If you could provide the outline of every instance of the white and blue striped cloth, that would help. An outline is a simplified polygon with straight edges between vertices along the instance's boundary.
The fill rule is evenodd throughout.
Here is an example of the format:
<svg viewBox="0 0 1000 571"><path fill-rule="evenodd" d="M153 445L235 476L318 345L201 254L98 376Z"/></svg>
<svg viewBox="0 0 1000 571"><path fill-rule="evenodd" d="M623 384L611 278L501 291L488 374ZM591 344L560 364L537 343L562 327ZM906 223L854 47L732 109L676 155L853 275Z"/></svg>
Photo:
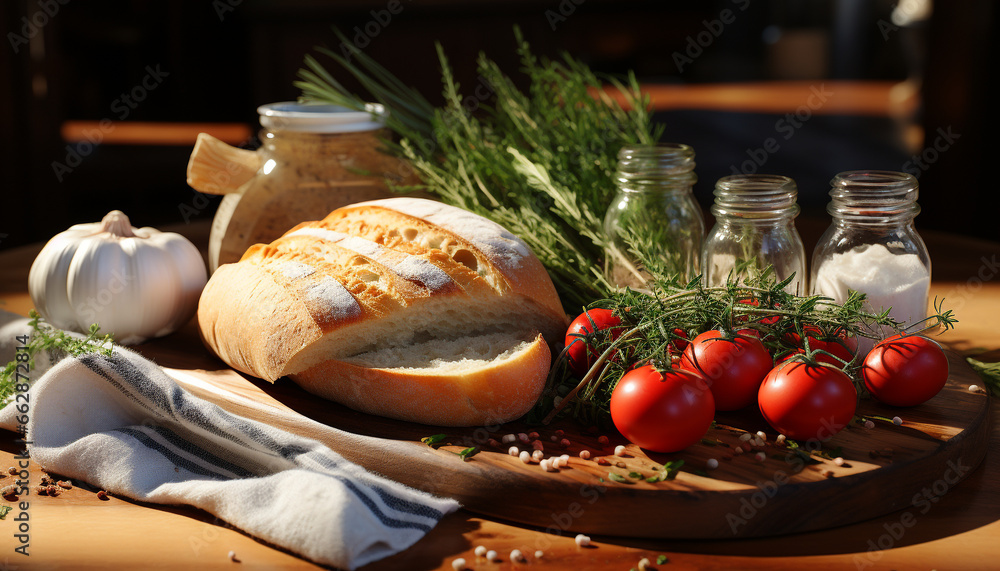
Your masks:
<svg viewBox="0 0 1000 571"><path fill-rule="evenodd" d="M351 569L407 549L459 505L455 501L438 498L377 476L351 463L322 444L234 414L189 393L159 367L134 352L116 347L112 356L92 355L60 360L32 384L27 432L32 458L49 472L81 480L120 496L151 503L191 505L204 510L248 534L322 564ZM21 320L0 328L0 356L5 364L12 354L10 343ZM0 427L18 430L17 413L11 405L0 411Z"/></svg>

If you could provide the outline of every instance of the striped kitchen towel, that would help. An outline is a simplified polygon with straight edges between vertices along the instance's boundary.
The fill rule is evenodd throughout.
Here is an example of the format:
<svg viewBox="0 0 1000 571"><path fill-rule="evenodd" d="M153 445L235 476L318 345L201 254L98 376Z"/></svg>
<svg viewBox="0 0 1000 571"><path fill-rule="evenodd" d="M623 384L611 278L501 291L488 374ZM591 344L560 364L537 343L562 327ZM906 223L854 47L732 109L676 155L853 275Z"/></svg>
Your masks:
<svg viewBox="0 0 1000 571"><path fill-rule="evenodd" d="M60 360L30 386L27 431L31 456L46 470L96 485L114 494L146 502L191 505L207 511L248 534L322 564L351 569L407 549L459 505L455 501L438 498L385 479L352 464L322 444L228 412L189 393L153 363L134 352L116 347L112 356L90 355ZM12 403L0 411L0 427L17 431L20 418Z"/></svg>

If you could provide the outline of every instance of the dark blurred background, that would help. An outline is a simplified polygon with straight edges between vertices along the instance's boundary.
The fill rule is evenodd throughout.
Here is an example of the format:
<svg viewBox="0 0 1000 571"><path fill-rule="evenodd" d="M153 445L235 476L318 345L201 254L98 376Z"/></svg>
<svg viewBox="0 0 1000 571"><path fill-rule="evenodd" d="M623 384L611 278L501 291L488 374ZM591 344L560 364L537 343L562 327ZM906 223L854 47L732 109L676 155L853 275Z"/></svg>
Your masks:
<svg viewBox="0 0 1000 571"><path fill-rule="evenodd" d="M440 83L433 41L441 41L462 84L476 85L475 58L483 50L511 74L517 69L512 29L517 23L538 54L557 55L564 50L601 72L620 74L632 69L652 94L657 119L666 125L664 140L691 144L697 152L697 197L707 208L715 179L741 170L790 175L797 180L805 216L823 219L830 177L846 169L907 170L920 177L922 210L917 228L999 239L1000 200L994 186L988 137L997 130L998 111L989 90L997 78L997 6L990 0L956 2L853 0L721 0L713 2L578 0L339 0L242 0L154 1L4 0L0 5L0 26L6 41L0 48L0 160L3 166L0 248L45 240L74 223L97 221L110 209L123 209L137 225L165 226L212 218L217 201L197 194L185 184L185 167L197 130L209 130L232 143L252 147L259 104L296 98L300 94L292 84L306 54L319 45L337 46L333 25L353 37L364 30L364 51L436 102ZM765 153L769 138L779 145Z"/></svg>

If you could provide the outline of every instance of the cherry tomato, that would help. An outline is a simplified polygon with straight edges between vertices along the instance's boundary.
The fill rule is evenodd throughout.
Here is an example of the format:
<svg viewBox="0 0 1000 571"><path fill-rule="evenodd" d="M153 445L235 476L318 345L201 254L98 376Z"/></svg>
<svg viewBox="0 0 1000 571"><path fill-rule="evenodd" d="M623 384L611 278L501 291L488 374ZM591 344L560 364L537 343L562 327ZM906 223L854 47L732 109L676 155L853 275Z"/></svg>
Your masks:
<svg viewBox="0 0 1000 571"><path fill-rule="evenodd" d="M847 335L843 330L836 336L823 336L821 330L813 325L806 325L804 328L811 350L823 350L844 361L844 363L824 353L818 353L814 356L818 362L832 365L839 368L843 368L846 362L851 362L858 348L858 342L856 337ZM799 334L795 332L790 332L785 335L786 342L802 348L785 357L782 361L786 360L796 354L804 354L804 345Z"/></svg>
<svg viewBox="0 0 1000 571"><path fill-rule="evenodd" d="M711 425L715 412L714 398L703 377L697 373L675 369L660 372L650 365L628 371L621 379L613 391L610 402L610 410L613 422L618 430L631 442L650 451L667 453L679 451L701 440Z"/></svg>
<svg viewBox="0 0 1000 571"><path fill-rule="evenodd" d="M798 440L816 440L825 441L847 426L854 416L857 403L857 392L850 378L841 370L831 367L794 361L776 366L767 376L761 385L758 395L758 406L767 423L786 437Z"/></svg>
<svg viewBox="0 0 1000 571"><path fill-rule="evenodd" d="M761 341L755 337L738 336L727 340L721 331L709 330L695 337L685 349L680 359L680 368L698 372L706 378L713 394L717 410L724 411L738 410L750 405L755 401L758 389L763 379L773 367L773 360Z"/></svg>
<svg viewBox="0 0 1000 571"><path fill-rule="evenodd" d="M875 345L865 359L861 371L865 385L875 399L892 406L913 406L924 403L937 395L946 383L949 373L948 359L943 350L934 342L925 337L913 335L895 335Z"/></svg>
<svg viewBox="0 0 1000 571"><path fill-rule="evenodd" d="M736 317L736 322L740 323L744 323L753 319L753 321L766 325L772 325L780 320L780 315L762 316L744 314ZM760 307L760 301L753 298L746 298L744 299L740 299L737 303L756 307Z"/></svg>
<svg viewBox="0 0 1000 571"><path fill-rule="evenodd" d="M588 310L581 314L572 321L567 331L564 342L568 349L567 354L572 371L578 376L583 377L600 355L581 335L593 333L595 324L598 331L611 328L610 335L615 339L622 333L622 328L616 326L621 324L620 318L607 309L596 308Z"/></svg>

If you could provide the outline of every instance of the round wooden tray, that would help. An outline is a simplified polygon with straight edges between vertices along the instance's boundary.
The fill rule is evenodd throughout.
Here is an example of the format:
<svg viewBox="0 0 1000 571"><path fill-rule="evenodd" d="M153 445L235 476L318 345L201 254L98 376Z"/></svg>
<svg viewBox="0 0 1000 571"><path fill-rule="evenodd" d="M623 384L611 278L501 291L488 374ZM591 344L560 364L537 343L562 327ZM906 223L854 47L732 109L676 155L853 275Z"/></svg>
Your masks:
<svg viewBox="0 0 1000 571"><path fill-rule="evenodd" d="M719 416L703 442L674 455L648 454L611 433L605 446L596 434L565 422L542 427L517 425L472 429L438 428L365 415L314 397L284 379L273 385L228 370L167 370L184 386L230 410L320 440L350 460L404 484L459 500L468 511L561 533L658 538L725 538L765 536L822 529L853 523L909 507L922 509L967 476L985 456L989 435L988 395L967 390L980 380L961 358L950 354L951 373L948 385L933 400L914 408L894 408L864 400L858 415L902 418L902 426L879 420L872 429L852 425L821 444L805 445L797 451L775 443L776 434L755 411ZM504 434L538 432L547 456L570 454L569 467L545 473L537 463L526 464L506 453L509 445L491 446L488 439L501 440ZM737 454L741 433L765 431L767 444ZM685 463L673 479L647 483L666 463L680 459ZM420 442L421 437L445 433L444 445L433 448ZM456 453L469 446L480 446L480 451L465 462ZM617 444L628 445L624 458L612 455ZM592 452L589 461L578 457L583 448ZM718 469L706 467L711 458L718 460ZM565 449L557 442L564 437L571 442ZM599 465L598 458L607 459L611 465ZM517 441L522 450L532 446Z"/></svg>

